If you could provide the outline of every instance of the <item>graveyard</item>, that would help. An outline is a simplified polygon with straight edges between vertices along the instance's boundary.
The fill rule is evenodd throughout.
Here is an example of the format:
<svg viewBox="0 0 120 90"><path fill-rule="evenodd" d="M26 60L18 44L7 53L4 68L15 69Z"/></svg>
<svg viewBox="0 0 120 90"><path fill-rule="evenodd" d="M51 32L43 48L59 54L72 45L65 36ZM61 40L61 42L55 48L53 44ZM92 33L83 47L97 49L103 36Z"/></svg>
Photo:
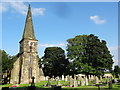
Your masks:
<svg viewBox="0 0 120 90"><path fill-rule="evenodd" d="M8 84L2 85L3 88L8 87L10 88L8 89L14 90L12 89L21 88L19 89L23 90L27 88L34 88L34 90L40 89L41 90L41 89L44 90L89 90L87 89L92 90L99 90L103 89L118 90L120 89L120 79L118 78L114 78L113 80L113 77L102 77L101 75L99 79L98 77L93 75L89 75L88 78L84 75L82 74L78 74L80 75L74 75L74 77L68 75L66 76L62 75L62 77L58 77L54 78L55 77L49 78L48 76L44 77L44 80L39 82L40 83L34 83L34 78L32 78L32 82L28 84Z"/></svg>
<svg viewBox="0 0 120 90"><path fill-rule="evenodd" d="M118 65L114 65L114 69L113 70L113 65L115 62L107 44L108 43L106 39L101 40L101 38L93 34L89 33L89 35L85 33L81 35L81 32L74 34L77 36L73 36L65 38L66 41L64 46L67 48L60 47L58 44L57 46L45 44L46 45L44 50L44 54L40 58L39 56L38 49L40 45L38 42L38 40L35 35L32 17L32 10L29 3L28 7L28 11L26 13L26 19L23 34L21 39L19 42L19 51L16 55L11 56L5 52L7 51L0 49L0 53L2 53L2 73L0 73L1 80L0 85L1 83L0 89L5 90L110 90L120 90L120 68ZM99 19L98 16L89 16L92 21L94 17ZM52 34L48 34L49 38L53 35ZM103 19L102 23L106 23ZM101 24L101 22L101 21L98 23L96 24ZM54 39L50 39L51 41ZM48 41L43 40L46 42ZM59 44L62 45L64 44Z"/></svg>

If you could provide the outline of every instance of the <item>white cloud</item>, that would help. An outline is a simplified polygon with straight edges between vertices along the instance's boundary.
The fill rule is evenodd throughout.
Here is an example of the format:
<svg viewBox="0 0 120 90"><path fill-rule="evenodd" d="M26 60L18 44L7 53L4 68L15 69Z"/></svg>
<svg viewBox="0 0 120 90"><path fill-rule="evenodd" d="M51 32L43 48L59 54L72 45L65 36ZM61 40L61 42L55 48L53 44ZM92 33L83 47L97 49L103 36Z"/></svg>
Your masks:
<svg viewBox="0 0 120 90"><path fill-rule="evenodd" d="M13 9L17 12L24 15L26 14L28 9L28 5L26 5L22 2L8 2L10 3L6 3L6 7L5 5L0 5L0 12L2 7L3 10L6 10L11 7ZM44 15L45 9L46 8L35 8L31 7L32 13L34 15Z"/></svg>
<svg viewBox="0 0 120 90"><path fill-rule="evenodd" d="M11 1L10 6L18 12L22 14L26 14L27 10L27 6L26 5L25 6L23 2L12 2Z"/></svg>
<svg viewBox="0 0 120 90"><path fill-rule="evenodd" d="M58 44L41 44L38 46L43 47L62 47L66 45L62 43Z"/></svg>
<svg viewBox="0 0 120 90"><path fill-rule="evenodd" d="M35 15L44 15L45 8L33 8L32 10L32 14Z"/></svg>
<svg viewBox="0 0 120 90"><path fill-rule="evenodd" d="M95 24L102 24L106 22L106 20L104 19L102 20L98 17L100 16L90 16L90 18L93 22L94 21Z"/></svg>

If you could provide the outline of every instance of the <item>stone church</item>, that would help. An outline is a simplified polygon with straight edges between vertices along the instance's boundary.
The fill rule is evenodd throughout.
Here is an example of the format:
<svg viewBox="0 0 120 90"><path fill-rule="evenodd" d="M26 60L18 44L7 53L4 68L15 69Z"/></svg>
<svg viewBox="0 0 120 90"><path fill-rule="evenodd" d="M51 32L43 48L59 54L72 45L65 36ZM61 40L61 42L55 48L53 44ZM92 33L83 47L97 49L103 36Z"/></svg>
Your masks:
<svg viewBox="0 0 120 90"><path fill-rule="evenodd" d="M41 82L39 81L44 80L44 75L42 69L43 68L39 68L38 61L38 41L35 36L34 31L32 20L32 15L30 6L29 4L28 9L25 25L23 34L22 39L19 43L20 43L20 49L19 53L18 53L14 63L13 68L11 72L11 77L10 82L11 84L16 83L23 84L32 82L31 81L31 77L34 76L35 78L34 82L35 81L36 82Z"/></svg>

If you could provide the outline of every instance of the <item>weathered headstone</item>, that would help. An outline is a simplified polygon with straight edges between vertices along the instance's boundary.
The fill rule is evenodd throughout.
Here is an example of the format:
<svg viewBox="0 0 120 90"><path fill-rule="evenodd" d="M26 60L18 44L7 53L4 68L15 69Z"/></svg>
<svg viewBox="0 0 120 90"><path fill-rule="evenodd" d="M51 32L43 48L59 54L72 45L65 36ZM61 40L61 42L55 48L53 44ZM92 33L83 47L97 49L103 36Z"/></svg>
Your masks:
<svg viewBox="0 0 120 90"><path fill-rule="evenodd" d="M64 80L64 75L62 75L62 80Z"/></svg>
<svg viewBox="0 0 120 90"><path fill-rule="evenodd" d="M47 76L46 75L45 80L48 80L49 76Z"/></svg>
<svg viewBox="0 0 120 90"><path fill-rule="evenodd" d="M48 82L47 82L46 86L51 86L50 82L50 78L48 78Z"/></svg>
<svg viewBox="0 0 120 90"><path fill-rule="evenodd" d="M76 75L74 73L74 80L76 80Z"/></svg>
<svg viewBox="0 0 120 90"><path fill-rule="evenodd" d="M67 80L70 81L70 77L71 76L67 75Z"/></svg>
<svg viewBox="0 0 120 90"><path fill-rule="evenodd" d="M62 85L59 80L57 84L59 86L61 86Z"/></svg>
<svg viewBox="0 0 120 90"><path fill-rule="evenodd" d="M65 77L65 81L68 81L68 79L66 75Z"/></svg>
<svg viewBox="0 0 120 90"><path fill-rule="evenodd" d="M84 86L85 85L85 81L82 77L81 79L81 86Z"/></svg>
<svg viewBox="0 0 120 90"><path fill-rule="evenodd" d="M91 78L89 74L88 77L89 80Z"/></svg>
<svg viewBox="0 0 120 90"><path fill-rule="evenodd" d="M78 76L78 80L81 80L83 78L80 76Z"/></svg>
<svg viewBox="0 0 120 90"><path fill-rule="evenodd" d="M57 79L60 80L60 78L61 77L57 76Z"/></svg>
<svg viewBox="0 0 120 90"><path fill-rule="evenodd" d="M60 79L58 75L55 79L57 81L61 80Z"/></svg>
<svg viewBox="0 0 120 90"><path fill-rule="evenodd" d="M95 84L99 84L99 80L97 76L95 78Z"/></svg>
<svg viewBox="0 0 120 90"><path fill-rule="evenodd" d="M54 78L54 74L51 79L51 81L52 81L56 80Z"/></svg>
<svg viewBox="0 0 120 90"><path fill-rule="evenodd" d="M85 85L88 85L88 80L86 76L85 79Z"/></svg>
<svg viewBox="0 0 120 90"><path fill-rule="evenodd" d="M72 76L69 77L70 87L74 86L73 85L73 81Z"/></svg>
<svg viewBox="0 0 120 90"><path fill-rule="evenodd" d="M74 81L74 87L78 87L78 85L77 81Z"/></svg>
<svg viewBox="0 0 120 90"><path fill-rule="evenodd" d="M92 74L90 79L93 80L94 78L94 76Z"/></svg>
<svg viewBox="0 0 120 90"><path fill-rule="evenodd" d="M76 82L79 84L77 85L80 85L80 81Z"/></svg>

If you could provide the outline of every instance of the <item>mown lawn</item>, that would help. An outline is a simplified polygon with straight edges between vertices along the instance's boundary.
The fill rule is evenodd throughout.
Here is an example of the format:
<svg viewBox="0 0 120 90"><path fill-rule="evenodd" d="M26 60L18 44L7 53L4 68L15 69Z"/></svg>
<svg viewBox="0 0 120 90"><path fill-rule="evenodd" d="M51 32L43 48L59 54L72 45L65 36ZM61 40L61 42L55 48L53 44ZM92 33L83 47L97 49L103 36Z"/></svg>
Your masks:
<svg viewBox="0 0 120 90"><path fill-rule="evenodd" d="M78 89L83 90L89 90L87 89L92 90L98 90L98 86L86 86L72 87L64 87L64 86L68 86L69 84L69 82L61 81L60 82L63 86L64 85L63 87L62 85L62 90L80 90ZM42 81L39 83L35 83L35 86L39 88L47 88L45 89L50 90L50 87L44 87L43 85L47 84L47 81ZM110 90L120 90L120 83L115 83L117 84L112 84L113 88L113 89ZM29 86L32 84L18 84L18 87L16 88L24 88ZM8 84L4 85L1 85L0 88L5 87L9 87L13 84ZM55 82L51 82L50 81L51 85L56 85L58 82L56 81ZM107 85L103 87L106 89L107 90L109 87Z"/></svg>

